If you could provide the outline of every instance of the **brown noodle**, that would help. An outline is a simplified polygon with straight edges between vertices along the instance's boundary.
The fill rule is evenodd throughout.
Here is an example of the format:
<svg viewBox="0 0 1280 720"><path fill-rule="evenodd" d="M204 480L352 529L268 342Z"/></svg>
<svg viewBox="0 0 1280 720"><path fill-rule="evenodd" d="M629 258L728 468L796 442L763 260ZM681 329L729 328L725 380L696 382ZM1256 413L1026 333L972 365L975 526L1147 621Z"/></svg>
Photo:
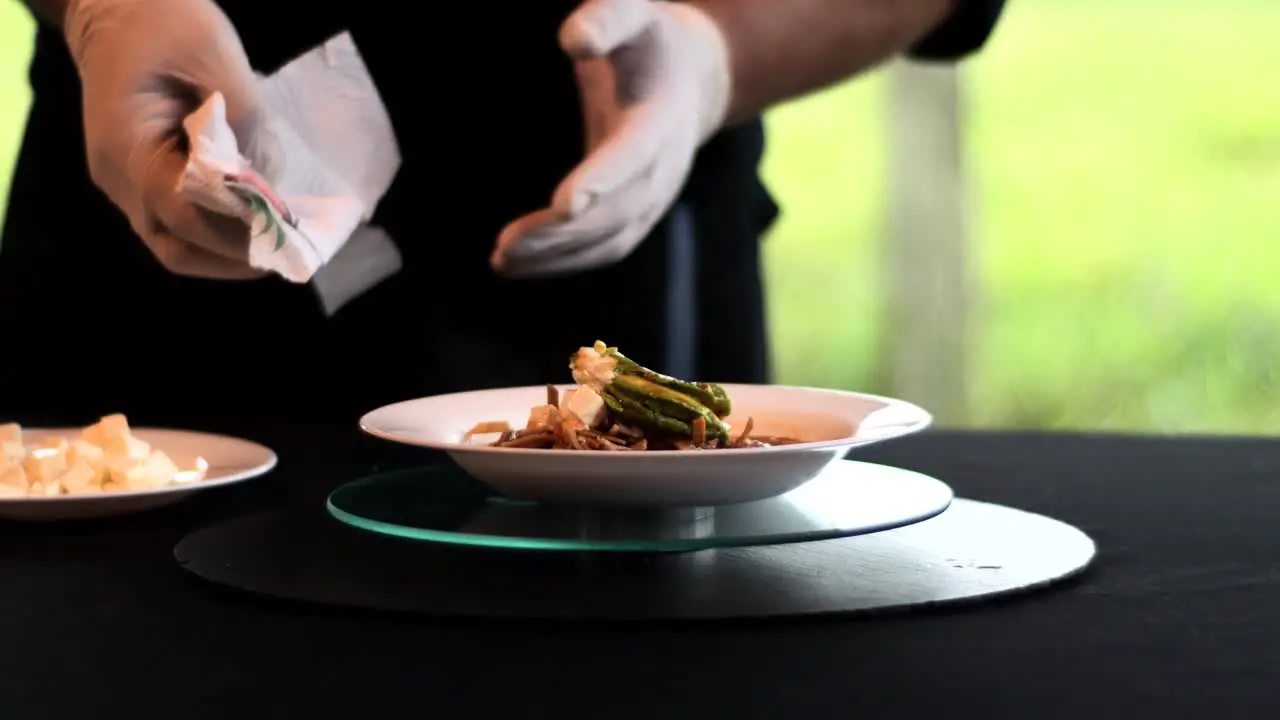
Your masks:
<svg viewBox="0 0 1280 720"><path fill-rule="evenodd" d="M752 417L747 419L741 433L723 443L720 438L707 438L705 419L697 418L690 423L691 438L649 435L637 427L611 422L607 430L584 428L576 416L559 410L559 391L553 386L547 386L547 416L545 422L532 424L523 429L514 430L505 422L480 423L465 434L464 442L476 434L502 433L490 447L598 451L612 452L623 451L680 451L754 448L796 444L804 441L780 436L752 436L754 424Z"/></svg>

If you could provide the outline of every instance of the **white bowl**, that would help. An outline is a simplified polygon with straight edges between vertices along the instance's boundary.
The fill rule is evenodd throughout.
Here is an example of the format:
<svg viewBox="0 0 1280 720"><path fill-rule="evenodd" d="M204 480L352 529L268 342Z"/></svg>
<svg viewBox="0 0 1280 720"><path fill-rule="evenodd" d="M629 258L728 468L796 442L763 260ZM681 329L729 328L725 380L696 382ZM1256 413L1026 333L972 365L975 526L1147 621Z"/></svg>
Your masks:
<svg viewBox="0 0 1280 720"><path fill-rule="evenodd" d="M750 416L754 424L753 435L787 436L807 442L769 447L699 451L614 452L499 448L463 444L463 434L480 422L503 421L522 428L532 407L545 403L546 387L538 386L467 392L416 399L385 406L367 414L359 421L364 432L390 441L444 451L469 474L510 498L560 504L647 506L710 506L754 501L782 495L804 484L853 448L921 431L931 423L931 416L922 408L901 400L850 392L785 386L725 384L734 408L728 423L739 429Z"/></svg>

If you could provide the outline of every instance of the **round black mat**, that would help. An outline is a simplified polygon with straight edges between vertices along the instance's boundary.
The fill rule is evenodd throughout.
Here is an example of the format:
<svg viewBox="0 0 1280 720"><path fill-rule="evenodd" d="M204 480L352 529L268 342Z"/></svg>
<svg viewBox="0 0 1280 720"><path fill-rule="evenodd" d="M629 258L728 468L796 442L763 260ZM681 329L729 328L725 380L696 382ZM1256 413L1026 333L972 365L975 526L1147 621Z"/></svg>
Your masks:
<svg viewBox="0 0 1280 720"><path fill-rule="evenodd" d="M773 545L840 538L883 531L927 520L945 511L954 497L950 488L939 480L907 470L869 463L840 461L801 487L773 499L715 507L657 509L560 507L507 499L454 466L434 466L377 474L343 485L328 496L327 511L341 522L371 532L426 542L526 550L616 552L684 552L716 548Z"/></svg>
<svg viewBox="0 0 1280 720"><path fill-rule="evenodd" d="M269 597L353 608L476 617L639 620L730 619L862 613L971 601L1042 587L1081 572L1095 556L1094 542L1084 533L1059 521L1007 507L957 499L945 513L925 522L872 535L782 546L714 550L677 554L556 553L467 548L393 539L347 527L321 514L249 516L213 526L188 536L174 548L182 568L210 582Z"/></svg>

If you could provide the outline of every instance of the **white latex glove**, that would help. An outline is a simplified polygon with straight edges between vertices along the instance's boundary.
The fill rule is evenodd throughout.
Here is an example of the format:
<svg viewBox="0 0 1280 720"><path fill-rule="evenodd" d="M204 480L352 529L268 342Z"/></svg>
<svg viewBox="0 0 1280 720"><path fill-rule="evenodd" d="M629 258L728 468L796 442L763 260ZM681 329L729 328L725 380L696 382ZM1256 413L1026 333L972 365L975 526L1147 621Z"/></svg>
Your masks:
<svg viewBox="0 0 1280 720"><path fill-rule="evenodd" d="M723 123L730 98L731 74L727 44L717 24L701 10L683 3L645 0L586 0L561 26L560 45L574 60L585 119L587 156L557 187L550 206L515 220L501 232L490 262L502 274L515 277L547 276L582 271L619 262L633 252L675 201L687 177L697 150Z"/></svg>
<svg viewBox="0 0 1280 720"><path fill-rule="evenodd" d="M211 0L71 0L65 20L66 37L82 81L85 131L90 173L96 185L127 215L134 230L165 267L176 274L227 279L255 277L263 274L247 264L248 233L244 222L199 208L178 193L178 178L188 161L183 145L183 120L215 90L225 96L227 118L254 168L270 181L279 154L265 126L258 78L252 71L237 33L226 16Z"/></svg>

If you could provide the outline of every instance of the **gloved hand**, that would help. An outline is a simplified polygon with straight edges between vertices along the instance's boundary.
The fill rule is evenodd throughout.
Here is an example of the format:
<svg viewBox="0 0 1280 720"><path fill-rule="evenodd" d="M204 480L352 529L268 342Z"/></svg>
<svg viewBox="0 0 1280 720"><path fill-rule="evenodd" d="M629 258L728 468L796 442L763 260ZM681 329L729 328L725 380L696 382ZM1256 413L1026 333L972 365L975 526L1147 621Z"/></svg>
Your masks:
<svg viewBox="0 0 1280 720"><path fill-rule="evenodd" d="M585 119L587 156L557 187L550 206L515 220L501 232L490 260L496 271L512 277L547 276L590 269L615 263L629 256L672 205L684 184L697 150L723 124L731 93L731 72L726 42L716 23L701 10L683 3L643 0L586 0L562 25L559 44L574 60Z"/></svg>
<svg viewBox="0 0 1280 720"><path fill-rule="evenodd" d="M90 173L96 185L127 215L133 228L165 267L176 274L227 279L256 277L262 274L247 264L248 231L242 220L218 215L193 205L178 194L178 178L187 160L181 121L216 90L225 96L228 119L241 144L241 149L259 172L270 179L276 155L270 133L258 131L264 122L258 84L233 25L211 0L71 0L64 23L66 37L82 81L85 132Z"/></svg>

